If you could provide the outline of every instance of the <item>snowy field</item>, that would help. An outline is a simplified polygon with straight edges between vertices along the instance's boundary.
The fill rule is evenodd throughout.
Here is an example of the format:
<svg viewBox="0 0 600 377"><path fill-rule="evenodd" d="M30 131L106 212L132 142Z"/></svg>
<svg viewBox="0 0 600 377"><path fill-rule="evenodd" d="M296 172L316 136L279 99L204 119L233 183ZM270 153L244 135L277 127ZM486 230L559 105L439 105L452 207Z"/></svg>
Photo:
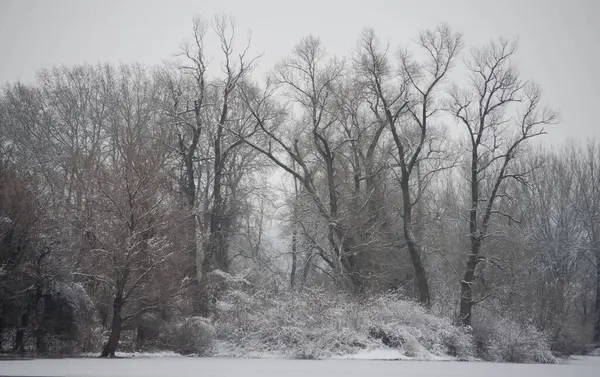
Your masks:
<svg viewBox="0 0 600 377"><path fill-rule="evenodd" d="M304 360L199 358L174 357L146 358L137 357L120 359L71 359L0 361L0 376L103 376L107 377L156 376L166 377L191 376L206 377L229 376L256 377L333 377L374 376L430 377L439 376L462 377L593 377L600 377L600 357L579 358L563 364L503 364L479 362L433 361L339 360Z"/></svg>

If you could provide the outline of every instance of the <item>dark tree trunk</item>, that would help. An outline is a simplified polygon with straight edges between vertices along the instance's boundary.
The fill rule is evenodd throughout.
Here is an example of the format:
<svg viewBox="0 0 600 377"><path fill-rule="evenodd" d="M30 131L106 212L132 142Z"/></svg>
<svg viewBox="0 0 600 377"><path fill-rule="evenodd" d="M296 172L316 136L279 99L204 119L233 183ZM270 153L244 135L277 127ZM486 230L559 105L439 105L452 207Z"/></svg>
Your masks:
<svg viewBox="0 0 600 377"><path fill-rule="evenodd" d="M188 291L189 296L190 294L192 307L193 315L202 315L203 309L202 290L201 286L202 282L201 283L202 278L198 279L196 276L190 280Z"/></svg>
<svg viewBox="0 0 600 377"><path fill-rule="evenodd" d="M402 211L403 225L403 231L414 271L417 288L419 292L419 302L427 308L431 308L430 293L430 289L423 261L423 250L415 234L413 225L412 210L413 203L411 199L410 180L410 176L415 162L420 152L420 145L414 153L412 158L407 161L406 159L404 147L395 126L395 119L391 112L380 87L378 86L378 92L383 101L387 122L390 127L394 141L398 151L398 158L401 170L401 178L400 182L402 194L403 212ZM422 129L422 143L424 140L426 125L426 119L425 116L421 125ZM426 106L423 105L424 115L426 115Z"/></svg>
<svg viewBox="0 0 600 377"><path fill-rule="evenodd" d="M290 275L290 286L293 290L294 289L296 280L297 260L297 231L295 221L294 219L294 222L292 234L292 263Z"/></svg>
<svg viewBox="0 0 600 377"><path fill-rule="evenodd" d="M25 353L24 339L25 341L25 331L28 325L29 315L30 313L26 312L21 315L18 328L16 332L15 341L13 351L17 353Z"/></svg>
<svg viewBox="0 0 600 377"><path fill-rule="evenodd" d="M460 321L463 326L471 326L472 308L474 304L473 297L473 283L478 259L475 252L472 252L468 259L467 264L461 285L460 312Z"/></svg>
<svg viewBox="0 0 600 377"><path fill-rule="evenodd" d="M302 278L300 290L301 288L302 290L308 281L309 276L312 264L311 262L312 256L312 255L310 251L304 263L304 266L302 272Z"/></svg>
<svg viewBox="0 0 600 377"><path fill-rule="evenodd" d="M135 348L137 352L142 351L146 339L145 338L144 328L140 325L137 329L136 334L136 343Z"/></svg>
<svg viewBox="0 0 600 377"><path fill-rule="evenodd" d="M41 355L45 355L48 353L48 349L46 339L46 332L44 328L40 327L39 327L35 329L36 349L37 354Z"/></svg>
<svg viewBox="0 0 600 377"><path fill-rule="evenodd" d="M350 280L352 284L353 292L356 295L362 294L365 289L365 281L361 278L356 256L350 254L348 257L344 258L347 270L350 271Z"/></svg>
<svg viewBox="0 0 600 377"><path fill-rule="evenodd" d="M198 301L199 305L197 314L204 317L208 317L211 315L213 306L212 303L213 298L211 282L207 272L202 274L199 285L199 290Z"/></svg>
<svg viewBox="0 0 600 377"><path fill-rule="evenodd" d="M481 244L481 239L478 233L478 227L477 222L479 198L478 169L478 156L477 149L474 147L471 158L471 205L469 213L469 225L471 249L467 260L465 272L461 282L460 315L459 319L463 326L471 326L472 308L474 304L473 295L473 286L475 274L475 269L478 262L478 256Z"/></svg>
<svg viewBox="0 0 600 377"><path fill-rule="evenodd" d="M201 264L202 271L198 286L198 293L197 297L198 301L198 307L197 314L206 317L210 316L212 309L212 293L211 280L209 275L214 269L214 247L213 242L217 242L213 239L213 235L211 233L208 247L205 248L205 254Z"/></svg>
<svg viewBox="0 0 600 377"><path fill-rule="evenodd" d="M185 145L184 141L179 135L179 150L185 169L185 178L181 185L187 201L187 208L189 212L188 231L188 250L187 248L188 264L185 273L190 282L188 293L192 302L192 309L195 313L199 305L197 296L199 291L198 261L198 248L196 244L197 219L196 206L196 197L197 193L196 180L194 166L194 159L202 128L201 111L202 100L196 100L194 106L196 127L193 128L192 139L189 145ZM174 109L177 113L177 102Z"/></svg>
<svg viewBox="0 0 600 377"><path fill-rule="evenodd" d="M213 206L210 218L209 253L205 254L205 259L209 254L213 258L215 267L225 272L229 272L229 264L228 245L227 241L229 228L232 219L225 217L223 199L223 186L222 182L223 176L223 154L221 148L221 141L222 127L219 128L214 144L214 149L215 155L214 160L213 195Z"/></svg>
<svg viewBox="0 0 600 377"><path fill-rule="evenodd" d="M598 346L600 346L600 250L596 250L596 264L597 268L596 273L596 288L595 311L595 321L593 339L594 343Z"/></svg>
<svg viewBox="0 0 600 377"><path fill-rule="evenodd" d="M410 255L415 274L415 279L419 295L419 302L427 308L431 308L430 293L430 289L425 269L422 258L422 249L415 235L412 222L412 205L410 197L410 191L408 174L403 173L402 176L401 184L403 200L403 229L407 247Z"/></svg>
<svg viewBox="0 0 600 377"><path fill-rule="evenodd" d="M3 312L1 306L0 309L0 352L3 348L3 342L4 330L5 324L4 326Z"/></svg>
<svg viewBox="0 0 600 377"><path fill-rule="evenodd" d="M111 332L108 341L105 346L100 356L103 357L115 357L115 353L117 349L119 343L122 327L122 314L123 300L121 295L117 295L114 300L113 307L113 315L111 327Z"/></svg>
<svg viewBox="0 0 600 377"><path fill-rule="evenodd" d="M210 226L209 245L210 253L205 254L205 260L210 255L211 258L215 258L216 267L224 272L228 272L229 268L228 251L224 244L223 225L223 218L224 212L223 208L222 187L223 164L222 137L224 127L228 114L228 104L229 88L226 87L223 98L223 105L214 142L214 166L213 189L213 208L211 213Z"/></svg>
<svg viewBox="0 0 600 377"><path fill-rule="evenodd" d="M290 275L290 287L294 290L296 282L297 260L297 235L298 231L297 226L298 226L297 211L297 202L299 194L298 183L296 178L294 176L294 191L295 195L294 199L292 215L292 230L292 263ZM293 163L293 169L295 169L295 163Z"/></svg>
<svg viewBox="0 0 600 377"><path fill-rule="evenodd" d="M202 275L199 282L199 293L198 297L199 303L198 314L207 317L212 313L212 302L213 298L211 282L208 274L216 268L228 273L228 257L223 244L223 228L221 181L222 176L221 161L220 138L218 135L214 145L215 149L215 158L213 188L213 206L210 216L209 239L208 244L205 250L204 258L202 262Z"/></svg>
<svg viewBox="0 0 600 377"><path fill-rule="evenodd" d="M197 220L196 205L196 189L193 162L193 151L189 151L184 157L186 172L186 183L184 192L186 193L188 209L190 212L188 235L188 250L189 266L188 264L186 275L189 280L189 288L188 292L191 298L192 305L192 309L197 315L200 305L198 296L199 294L198 264L198 251L196 243ZM197 139L195 135L193 142Z"/></svg>
<svg viewBox="0 0 600 377"><path fill-rule="evenodd" d="M364 289L364 282L361 278L359 268L357 264L356 257L353 253L353 248L354 242L345 230L338 225L329 227L328 238L330 244L336 255L333 261L326 261L334 271L335 276L344 278L346 280L337 280L345 284L349 283L353 293L358 294L362 293ZM335 241L339 239L339 244Z"/></svg>
<svg viewBox="0 0 600 377"><path fill-rule="evenodd" d="M405 223L404 228L404 232L406 240L406 244L410 255L415 274L415 278L419 295L419 303L423 305L427 308L431 308L430 290L428 281L421 255L421 250L420 246L417 242L412 227Z"/></svg>

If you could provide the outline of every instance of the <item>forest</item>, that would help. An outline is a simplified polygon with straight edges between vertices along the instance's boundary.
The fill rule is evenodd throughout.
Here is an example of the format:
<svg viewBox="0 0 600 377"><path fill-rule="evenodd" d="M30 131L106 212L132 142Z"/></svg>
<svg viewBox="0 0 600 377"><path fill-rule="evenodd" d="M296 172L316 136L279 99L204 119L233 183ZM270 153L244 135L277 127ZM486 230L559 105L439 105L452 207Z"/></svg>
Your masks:
<svg viewBox="0 0 600 377"><path fill-rule="evenodd" d="M549 148L543 138L548 129L561 126L558 110L544 103L542 85L519 74L517 41L499 38L479 47L468 45L461 34L445 24L404 37L397 46L380 39L373 29L364 29L346 56L332 56L316 35L303 38L274 67L261 67L248 35L238 30L232 17L194 18L188 42L162 65L106 64L50 67L37 73L35 81L6 83L0 93L0 350L4 353L44 356L86 355L114 357L117 351L170 351L188 355L265 356L311 359L353 354L371 349L392 348L412 358L446 357L514 362L553 362L566 355L587 353L600 346L600 143L567 141Z"/></svg>

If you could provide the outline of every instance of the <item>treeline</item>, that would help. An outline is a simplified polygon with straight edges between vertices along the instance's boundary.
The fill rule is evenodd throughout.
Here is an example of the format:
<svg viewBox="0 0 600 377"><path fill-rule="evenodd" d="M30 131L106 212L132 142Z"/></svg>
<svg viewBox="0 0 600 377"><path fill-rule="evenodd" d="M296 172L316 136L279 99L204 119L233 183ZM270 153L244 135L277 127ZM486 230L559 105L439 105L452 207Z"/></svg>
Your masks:
<svg viewBox="0 0 600 377"><path fill-rule="evenodd" d="M419 302L427 311L472 328L481 337L495 323L506 321L544 333L555 353L581 352L600 338L600 145L591 141L584 146L571 143L549 151L530 139L542 139L545 127L557 122L557 114L543 105L539 86L521 77L513 63L517 45L504 39L466 50L461 36L445 24L421 33L397 50L381 42L370 28L361 33L355 49L346 57L329 56L317 36L304 37L259 83L253 72L260 59L249 54L249 42L236 38L234 21L218 16L209 23L196 18L191 41L172 62L156 68L136 65L57 67L39 72L34 84L14 83L6 85L0 97L0 333L1 349L24 352L32 340L38 352L78 352L102 348L102 356L114 356L123 331L136 330L135 348L158 344L171 324L202 318L208 323L228 317L232 326L242 319L223 313L229 289L287 297L304 297L315 288L326 290L334 303L341 294L361 299L392 291ZM273 225L287 242L271 243ZM218 46L221 56L206 57L206 46ZM280 188L267 183L274 173L286 183Z"/></svg>

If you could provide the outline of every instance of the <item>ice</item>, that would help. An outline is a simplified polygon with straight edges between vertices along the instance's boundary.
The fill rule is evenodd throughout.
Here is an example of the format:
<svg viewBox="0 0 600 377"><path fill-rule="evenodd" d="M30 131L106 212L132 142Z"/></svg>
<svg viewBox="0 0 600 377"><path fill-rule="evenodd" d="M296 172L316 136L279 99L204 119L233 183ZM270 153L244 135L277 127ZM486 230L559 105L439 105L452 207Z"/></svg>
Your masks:
<svg viewBox="0 0 600 377"><path fill-rule="evenodd" d="M342 359L368 360L410 360L410 358L403 354L399 350L393 349L375 349L371 350L365 350L355 354L340 356L335 358Z"/></svg>
<svg viewBox="0 0 600 377"><path fill-rule="evenodd" d="M182 355L172 351L148 352L119 352L121 351L115 353L118 358L167 358L186 357ZM94 358L99 356L99 352L95 353L83 353L78 356L89 358Z"/></svg>
<svg viewBox="0 0 600 377"><path fill-rule="evenodd" d="M369 360L404 360L427 361L449 361L456 360L456 358L449 356L440 356L424 351L414 357L408 356L400 350L388 348L382 348L378 349L364 350L358 353L334 357L337 359Z"/></svg>
<svg viewBox="0 0 600 377"><path fill-rule="evenodd" d="M436 361L386 361L364 360L295 360L273 359L247 359L168 357L149 358L134 357L117 359L101 359L81 358L77 359L13 360L0 361L0 376L49 376L112 377L186 377L190 376L207 377L227 376L254 377L355 377L363 376L392 377L429 377L438 376L461 377L564 377L570 376L585 377L598 377L600 372L600 357L583 357L560 364L505 364L478 362Z"/></svg>

